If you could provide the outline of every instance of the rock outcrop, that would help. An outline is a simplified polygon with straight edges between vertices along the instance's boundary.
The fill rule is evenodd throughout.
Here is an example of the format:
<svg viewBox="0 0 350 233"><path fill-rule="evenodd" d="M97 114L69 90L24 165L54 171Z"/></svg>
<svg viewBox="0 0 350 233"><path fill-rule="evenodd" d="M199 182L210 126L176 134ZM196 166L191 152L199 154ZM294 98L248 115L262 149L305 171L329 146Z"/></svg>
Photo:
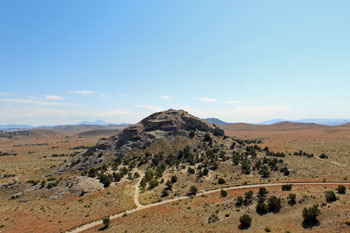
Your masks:
<svg viewBox="0 0 350 233"><path fill-rule="evenodd" d="M186 136L191 130L209 133L215 136L224 136L224 131L220 128L192 115L182 110L175 110L171 109L169 110L155 113L149 116L138 123L130 126L126 128L118 134L109 138L102 138L95 146L90 148L85 152L83 154L79 155L72 160L70 167L77 165L81 170L85 168L93 166L103 162L107 162L107 156L123 156L130 152L134 148L144 148L150 145L160 139L169 139L178 136Z"/></svg>

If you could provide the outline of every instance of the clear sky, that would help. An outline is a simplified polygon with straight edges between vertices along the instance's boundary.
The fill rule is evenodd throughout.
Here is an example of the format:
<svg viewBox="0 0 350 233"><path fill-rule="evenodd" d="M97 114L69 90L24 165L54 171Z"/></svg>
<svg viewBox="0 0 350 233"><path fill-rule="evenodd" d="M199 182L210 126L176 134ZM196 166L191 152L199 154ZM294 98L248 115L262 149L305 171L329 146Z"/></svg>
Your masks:
<svg viewBox="0 0 350 233"><path fill-rule="evenodd" d="M0 5L0 124L23 123L35 125L75 123L84 120L104 120L114 123L126 122L134 123L153 112L169 108L182 109L200 117L216 117L231 122L256 122L277 118L295 119L306 118L350 118L350 29L350 0L328 0L254 0L217 0L150 1L139 0L111 1L67 0L53 1L1 0Z"/></svg>

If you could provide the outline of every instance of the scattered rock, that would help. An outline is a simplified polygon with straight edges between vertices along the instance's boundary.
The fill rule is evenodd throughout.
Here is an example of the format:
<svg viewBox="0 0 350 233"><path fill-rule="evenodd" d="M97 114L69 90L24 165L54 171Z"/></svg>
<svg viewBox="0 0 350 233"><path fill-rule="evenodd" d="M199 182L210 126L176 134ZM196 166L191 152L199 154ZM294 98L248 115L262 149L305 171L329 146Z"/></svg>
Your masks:
<svg viewBox="0 0 350 233"><path fill-rule="evenodd" d="M82 196L83 195L99 191L103 189L103 184L101 183L96 179L84 176L75 176L70 178L69 178L64 182L66 187L68 184L68 190L70 193Z"/></svg>
<svg viewBox="0 0 350 233"><path fill-rule="evenodd" d="M11 200L17 199L23 195L23 192L18 192L20 193L17 193L11 196Z"/></svg>

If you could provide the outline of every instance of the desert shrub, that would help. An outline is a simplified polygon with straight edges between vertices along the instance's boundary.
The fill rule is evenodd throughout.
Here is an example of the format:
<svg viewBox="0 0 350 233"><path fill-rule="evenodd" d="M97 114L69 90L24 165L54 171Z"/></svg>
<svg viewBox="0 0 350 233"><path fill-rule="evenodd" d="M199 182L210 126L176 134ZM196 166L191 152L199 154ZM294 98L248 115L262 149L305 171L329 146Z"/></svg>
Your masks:
<svg viewBox="0 0 350 233"><path fill-rule="evenodd" d="M292 184L285 184L287 185L282 185L282 191L291 191L292 189Z"/></svg>
<svg viewBox="0 0 350 233"><path fill-rule="evenodd" d="M248 214L244 214L244 215L240 217L240 224L239 228L244 229L248 229L251 225L252 219Z"/></svg>
<svg viewBox="0 0 350 233"><path fill-rule="evenodd" d="M287 167L283 167L285 168L281 168L280 171L282 173L286 176L287 176L291 173L290 172Z"/></svg>
<svg viewBox="0 0 350 233"><path fill-rule="evenodd" d="M259 172L259 173L262 177L263 178L268 178L270 175L270 173L267 167L265 166L263 166L263 168L262 166Z"/></svg>
<svg viewBox="0 0 350 233"><path fill-rule="evenodd" d="M345 194L346 192L346 187L342 185L339 185L337 191L338 189L338 193L341 194Z"/></svg>
<svg viewBox="0 0 350 233"><path fill-rule="evenodd" d="M237 165L235 166L239 165L240 159L241 157L239 153L235 153L233 156L232 160L233 160L234 165Z"/></svg>
<svg viewBox="0 0 350 233"><path fill-rule="evenodd" d="M258 192L258 196L266 196L268 193L267 189L264 187L260 187Z"/></svg>
<svg viewBox="0 0 350 233"><path fill-rule="evenodd" d="M219 184L225 184L226 183L225 179L221 178L219 178L218 181Z"/></svg>
<svg viewBox="0 0 350 233"><path fill-rule="evenodd" d="M137 172L135 172L133 176L135 178L139 178L140 176L141 175Z"/></svg>
<svg viewBox="0 0 350 233"><path fill-rule="evenodd" d="M271 212L276 213L280 211L278 210L280 210L282 206L281 205L281 199L276 197L277 196L271 196L268 200L268 210Z"/></svg>
<svg viewBox="0 0 350 233"><path fill-rule="evenodd" d="M169 180L168 180L165 185L166 185L166 189L168 190L172 190L173 183Z"/></svg>
<svg viewBox="0 0 350 233"><path fill-rule="evenodd" d="M195 131L193 130L191 130L189 134L189 138L193 138L195 135Z"/></svg>
<svg viewBox="0 0 350 233"><path fill-rule="evenodd" d="M91 168L88 173L88 176L92 178L94 178L96 176L97 172L95 168Z"/></svg>
<svg viewBox="0 0 350 233"><path fill-rule="evenodd" d="M302 225L305 227L311 227L319 223L318 219L317 221L317 217L320 213L320 210L318 209L318 205L314 205L313 207L305 208L303 209L302 216L304 220L303 221Z"/></svg>
<svg viewBox="0 0 350 233"><path fill-rule="evenodd" d="M191 195L196 195L198 191L197 187L195 186L191 186L188 194Z"/></svg>
<svg viewBox="0 0 350 233"><path fill-rule="evenodd" d="M265 227L265 232L271 232L271 228L268 226Z"/></svg>
<svg viewBox="0 0 350 233"><path fill-rule="evenodd" d="M259 215L263 215L268 213L268 208L265 202L258 202L257 206L256 207L256 211Z"/></svg>
<svg viewBox="0 0 350 233"><path fill-rule="evenodd" d="M223 189L221 189L220 193L221 191L221 196L224 197L228 196L227 195L227 191Z"/></svg>
<svg viewBox="0 0 350 233"><path fill-rule="evenodd" d="M243 202L243 197L242 196L238 196L236 202L236 206L242 206Z"/></svg>
<svg viewBox="0 0 350 233"><path fill-rule="evenodd" d="M188 169L188 173L191 174L195 174L195 170L193 168L189 167Z"/></svg>
<svg viewBox="0 0 350 233"><path fill-rule="evenodd" d="M288 202L290 205L295 205L296 203L296 194L291 194L293 193L289 194L288 199L289 199Z"/></svg>
<svg viewBox="0 0 350 233"><path fill-rule="evenodd" d="M327 159L329 157L327 155L323 154L321 154L320 157L322 159Z"/></svg>
<svg viewBox="0 0 350 233"><path fill-rule="evenodd" d="M202 174L204 175L202 176L207 176L209 172L210 171L206 168L204 168Z"/></svg>
<svg viewBox="0 0 350 233"><path fill-rule="evenodd" d="M100 167L101 172L106 172L108 167L106 166L108 165L104 164Z"/></svg>
<svg viewBox="0 0 350 233"><path fill-rule="evenodd" d="M215 162L214 162L210 168L212 170L217 170L217 169L219 166L219 164Z"/></svg>
<svg viewBox="0 0 350 233"><path fill-rule="evenodd" d="M209 134L210 133L205 133L204 138L205 141L208 142L212 141L212 139Z"/></svg>
<svg viewBox="0 0 350 233"><path fill-rule="evenodd" d="M112 175L108 175L100 174L99 177L100 182L104 185L105 188L109 187L113 179Z"/></svg>
<svg viewBox="0 0 350 233"><path fill-rule="evenodd" d="M250 163L249 165L248 161L244 160L242 163L242 173L245 174L250 174L251 170Z"/></svg>
<svg viewBox="0 0 350 233"><path fill-rule="evenodd" d="M147 169L145 173L144 179L145 178L147 182L151 181L154 175L154 173L151 169Z"/></svg>
<svg viewBox="0 0 350 233"><path fill-rule="evenodd" d="M168 191L164 189L162 192L162 197L167 197L169 195Z"/></svg>
<svg viewBox="0 0 350 233"><path fill-rule="evenodd" d="M325 194L326 201L329 203L332 202L336 201L336 194L332 191L326 191Z"/></svg>
<svg viewBox="0 0 350 233"><path fill-rule="evenodd" d="M178 182L177 181L177 178L174 174L171 178L171 182L174 183Z"/></svg>
<svg viewBox="0 0 350 233"><path fill-rule="evenodd" d="M244 204L247 205L251 204L253 197L253 191L249 191L245 193L245 195Z"/></svg>
<svg viewBox="0 0 350 233"><path fill-rule="evenodd" d="M152 179L149 183L149 188L152 189L156 187L157 185L158 187L158 181L156 179Z"/></svg>
<svg viewBox="0 0 350 233"><path fill-rule="evenodd" d="M103 223L104 227L102 228L107 229L109 227L110 223L110 218L109 217L105 217L104 219L103 217Z"/></svg>
<svg viewBox="0 0 350 233"><path fill-rule="evenodd" d="M119 182L120 181L122 177L121 173L117 173L113 172L113 176L114 182Z"/></svg>

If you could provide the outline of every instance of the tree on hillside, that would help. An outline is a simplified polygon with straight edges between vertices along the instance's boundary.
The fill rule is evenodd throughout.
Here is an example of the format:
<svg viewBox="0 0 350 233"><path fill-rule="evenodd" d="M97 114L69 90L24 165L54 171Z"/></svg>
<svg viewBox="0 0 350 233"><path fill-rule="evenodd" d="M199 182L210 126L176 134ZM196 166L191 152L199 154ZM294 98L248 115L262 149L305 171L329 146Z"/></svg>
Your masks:
<svg viewBox="0 0 350 233"><path fill-rule="evenodd" d="M244 215L240 217L240 224L239 228L242 229L248 229L251 225L252 219L248 214L244 214Z"/></svg>
<svg viewBox="0 0 350 233"><path fill-rule="evenodd" d="M328 203L336 201L336 196L334 192L335 191L327 191L326 190L325 195L326 200Z"/></svg>
<svg viewBox="0 0 350 233"><path fill-rule="evenodd" d="M237 207L242 206L243 202L243 197L242 196L238 196L236 201L236 205Z"/></svg>
<svg viewBox="0 0 350 233"><path fill-rule="evenodd" d="M290 205L295 205L296 203L296 194L291 194L293 193L289 194L288 199L289 199L288 202Z"/></svg>
<svg viewBox="0 0 350 233"><path fill-rule="evenodd" d="M276 197L277 196L271 196L268 200L268 207L269 211L275 213L279 212L279 210L280 210L282 206L281 205L281 199Z"/></svg>
<svg viewBox="0 0 350 233"><path fill-rule="evenodd" d="M337 189L339 194L345 194L346 192L346 187L342 185L339 185Z"/></svg>
<svg viewBox="0 0 350 233"><path fill-rule="evenodd" d="M302 214L303 220L304 218L302 225L306 228L314 226L318 224L319 222L317 218L317 217L320 213L320 210L318 209L318 205L314 205L313 207L308 208L304 208Z"/></svg>
<svg viewBox="0 0 350 233"><path fill-rule="evenodd" d="M266 196L268 193L267 189L264 187L260 187L258 192L258 196Z"/></svg>
<svg viewBox="0 0 350 233"><path fill-rule="evenodd" d="M193 196L197 194L198 190L196 186L191 186L188 194Z"/></svg>

